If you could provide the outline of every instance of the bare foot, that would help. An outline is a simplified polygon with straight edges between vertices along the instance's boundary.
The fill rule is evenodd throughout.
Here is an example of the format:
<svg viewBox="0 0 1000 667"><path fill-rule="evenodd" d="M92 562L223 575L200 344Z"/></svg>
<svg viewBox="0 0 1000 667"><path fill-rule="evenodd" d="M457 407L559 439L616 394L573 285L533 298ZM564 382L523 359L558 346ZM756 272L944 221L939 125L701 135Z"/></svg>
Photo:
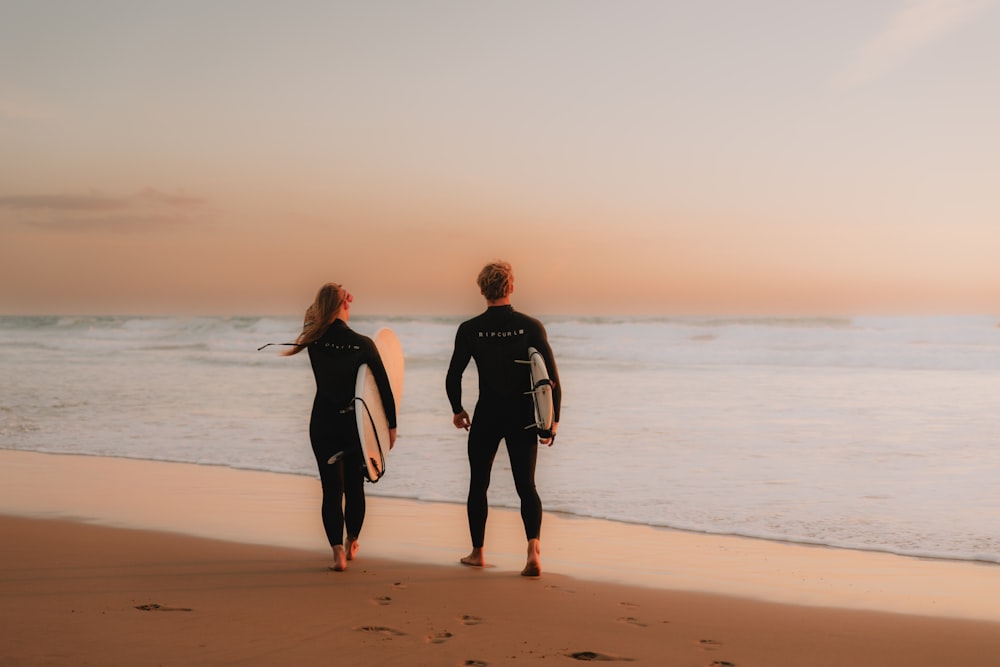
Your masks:
<svg viewBox="0 0 1000 667"><path fill-rule="evenodd" d="M333 547L333 564L329 568L334 571L346 571L347 563L346 553L343 545L337 545Z"/></svg>
<svg viewBox="0 0 1000 667"><path fill-rule="evenodd" d="M483 548L474 548L470 554L460 559L461 564L477 567L483 567L485 563Z"/></svg>
<svg viewBox="0 0 1000 667"><path fill-rule="evenodd" d="M354 559L357 552L359 548L359 544L357 538L348 537L345 545L346 551L346 559L349 561Z"/></svg>
<svg viewBox="0 0 1000 667"><path fill-rule="evenodd" d="M540 541L536 538L528 541L527 557L527 561L525 566L521 573L522 576L533 577L537 577L541 575L540 553Z"/></svg>

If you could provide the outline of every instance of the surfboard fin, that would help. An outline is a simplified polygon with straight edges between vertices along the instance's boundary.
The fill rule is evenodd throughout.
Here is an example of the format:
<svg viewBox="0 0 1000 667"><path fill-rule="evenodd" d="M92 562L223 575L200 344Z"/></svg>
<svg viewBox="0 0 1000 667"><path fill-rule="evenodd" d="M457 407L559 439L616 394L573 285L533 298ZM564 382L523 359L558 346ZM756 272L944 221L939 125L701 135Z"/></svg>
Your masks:
<svg viewBox="0 0 1000 667"><path fill-rule="evenodd" d="M343 457L345 451L339 451L333 455L328 459L327 464L334 464Z"/></svg>

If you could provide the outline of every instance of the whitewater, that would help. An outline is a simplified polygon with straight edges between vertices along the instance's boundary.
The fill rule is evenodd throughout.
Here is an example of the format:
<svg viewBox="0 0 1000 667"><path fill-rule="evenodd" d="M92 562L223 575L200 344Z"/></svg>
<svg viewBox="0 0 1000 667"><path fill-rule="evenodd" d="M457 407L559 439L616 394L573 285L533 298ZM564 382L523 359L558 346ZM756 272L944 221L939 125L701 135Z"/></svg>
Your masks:
<svg viewBox="0 0 1000 667"><path fill-rule="evenodd" d="M539 451L537 482L546 511L668 528L922 556L1000 563L1000 409L1000 330L997 317L701 318L544 318L558 364L565 397L556 445ZM185 462L317 477L307 433L314 384L306 355L283 357L263 343L293 341L301 320L293 317L0 317L0 449ZM368 494L463 504L468 478L464 432L453 428L443 382L459 317L354 317L350 326L367 336L387 325L399 335L407 360L397 443L382 481L365 486ZM500 448L489 498L493 506L518 507L505 454ZM463 383L467 406L474 406L477 376L471 365Z"/></svg>

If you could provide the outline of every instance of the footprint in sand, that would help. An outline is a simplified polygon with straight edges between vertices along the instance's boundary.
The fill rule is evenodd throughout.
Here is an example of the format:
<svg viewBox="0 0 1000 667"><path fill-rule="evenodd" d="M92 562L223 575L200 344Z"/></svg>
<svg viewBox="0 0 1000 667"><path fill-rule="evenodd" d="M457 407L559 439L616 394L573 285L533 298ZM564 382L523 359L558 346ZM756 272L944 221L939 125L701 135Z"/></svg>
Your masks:
<svg viewBox="0 0 1000 667"><path fill-rule="evenodd" d="M194 610L190 608L165 606L155 603L148 604L138 605L135 608L142 611L177 611L190 612Z"/></svg>
<svg viewBox="0 0 1000 667"><path fill-rule="evenodd" d="M698 641L698 645L702 648L706 650L716 650L722 647L722 643L711 639L702 639Z"/></svg>
<svg viewBox="0 0 1000 667"><path fill-rule="evenodd" d="M638 627L648 627L648 624L645 623L634 617L622 617L616 620L619 622L627 624L634 625Z"/></svg>
<svg viewBox="0 0 1000 667"><path fill-rule="evenodd" d="M736 664L728 661L721 660L717 660L710 663L709 667L736 667Z"/></svg>
<svg viewBox="0 0 1000 667"><path fill-rule="evenodd" d="M392 637L398 637L405 636L404 632L391 628L383 626L361 626L354 629L358 631L371 632L381 634Z"/></svg>
<svg viewBox="0 0 1000 667"><path fill-rule="evenodd" d="M574 594L576 591L572 589L563 588L563 587L555 585L546 585L545 588L548 589L566 593L570 594Z"/></svg>
<svg viewBox="0 0 1000 667"><path fill-rule="evenodd" d="M591 651L581 651L568 654L568 656L576 660L581 661L635 661L631 658L614 656Z"/></svg>
<svg viewBox="0 0 1000 667"><path fill-rule="evenodd" d="M402 581L398 581L393 583L393 587L399 589L403 589L407 588L406 583L405 585Z"/></svg>
<svg viewBox="0 0 1000 667"><path fill-rule="evenodd" d="M472 659L470 659L463 662L462 665L465 667L488 667L488 662Z"/></svg>
<svg viewBox="0 0 1000 667"><path fill-rule="evenodd" d="M471 615L463 615L460 620L462 624L468 626L472 626L477 625L483 622L483 619L477 616Z"/></svg>
<svg viewBox="0 0 1000 667"><path fill-rule="evenodd" d="M373 599L373 601L380 606L386 606L391 604L392 598L388 596L380 596Z"/></svg>
<svg viewBox="0 0 1000 667"><path fill-rule="evenodd" d="M426 637L426 642L433 644L439 644L443 643L449 639L454 636L452 633L446 631L442 632L435 633Z"/></svg>

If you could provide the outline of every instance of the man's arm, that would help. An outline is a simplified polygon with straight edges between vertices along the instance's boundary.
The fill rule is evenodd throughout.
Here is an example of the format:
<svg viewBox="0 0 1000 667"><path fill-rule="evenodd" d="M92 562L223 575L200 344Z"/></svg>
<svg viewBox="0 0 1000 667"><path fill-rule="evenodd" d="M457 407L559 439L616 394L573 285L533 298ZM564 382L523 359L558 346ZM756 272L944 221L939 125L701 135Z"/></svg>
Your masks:
<svg viewBox="0 0 1000 667"><path fill-rule="evenodd" d="M464 371L472 357L472 349L466 343L460 327L456 335L454 350L448 369L445 382L447 396L453 412L453 423L458 428L468 428L469 418L462 404L462 378Z"/></svg>

